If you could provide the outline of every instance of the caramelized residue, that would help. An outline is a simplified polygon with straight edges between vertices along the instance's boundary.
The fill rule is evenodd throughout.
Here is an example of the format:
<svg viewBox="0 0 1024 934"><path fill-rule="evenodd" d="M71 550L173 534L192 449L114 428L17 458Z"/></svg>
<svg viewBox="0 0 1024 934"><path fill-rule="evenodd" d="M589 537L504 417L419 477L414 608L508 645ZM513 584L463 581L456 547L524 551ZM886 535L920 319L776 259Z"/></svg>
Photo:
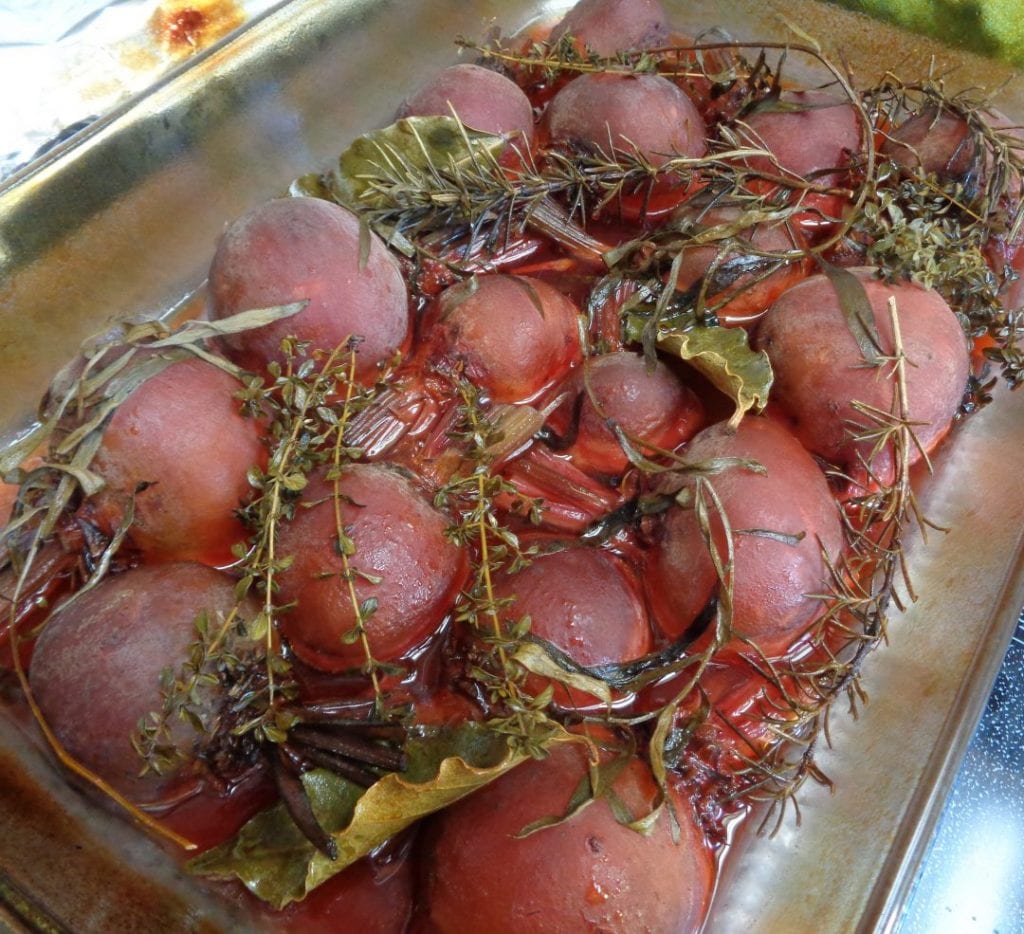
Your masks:
<svg viewBox="0 0 1024 934"><path fill-rule="evenodd" d="M153 38L165 52L178 57L186 57L210 45L240 25L246 16L236 0L163 0L150 18L149 25Z"/></svg>

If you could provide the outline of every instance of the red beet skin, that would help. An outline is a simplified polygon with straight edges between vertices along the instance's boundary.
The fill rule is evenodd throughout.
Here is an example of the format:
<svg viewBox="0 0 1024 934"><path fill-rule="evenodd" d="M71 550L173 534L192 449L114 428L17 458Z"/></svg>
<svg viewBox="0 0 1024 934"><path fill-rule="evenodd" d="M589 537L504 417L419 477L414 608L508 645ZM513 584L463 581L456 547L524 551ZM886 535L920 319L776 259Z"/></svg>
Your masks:
<svg viewBox="0 0 1024 934"><path fill-rule="evenodd" d="M333 351L350 338L358 338L358 376L371 381L378 364L389 359L405 342L409 328L408 296L399 265L376 235L370 234L369 255L361 262L359 222L351 212L334 204L309 197L271 200L230 224L222 236L211 267L210 284L213 317L221 318L246 310L305 301L309 302L299 314L258 329L222 338L222 345L227 355L249 369L260 372L269 360L281 360L280 341L290 335L312 343L312 350Z"/></svg>
<svg viewBox="0 0 1024 934"><path fill-rule="evenodd" d="M468 573L465 552L446 538L445 531L452 521L434 508L416 486L397 471L380 465L356 465L345 468L341 476L339 505L342 528L355 545L350 560L353 569L380 580L376 582L356 576L355 587L359 603L374 598L379 606L366 623L367 640L376 661L394 660L427 638L443 620ZM298 656L309 664L329 672L358 667L367 660L361 641L345 642L345 636L355 628L357 619L337 549L334 485L321 474L313 477L303 495L312 508L298 507L294 520L282 526L276 552L294 558L291 567L280 575L279 603L297 605L282 615L281 628Z"/></svg>
<svg viewBox="0 0 1024 934"><path fill-rule="evenodd" d="M425 913L432 931L442 934L471 931L505 934L565 934L588 930L629 934L640 931L689 932L698 930L711 890L713 863L686 802L675 799L681 827L678 845L674 842L664 813L648 837L617 823L606 801L598 800L566 822L519 839L517 835L526 825L543 818L561 816L586 767L586 753L581 745L556 747L545 760L528 762L439 815L423 860ZM634 759L615 782L614 790L637 818L649 812L655 785L646 764Z"/></svg>

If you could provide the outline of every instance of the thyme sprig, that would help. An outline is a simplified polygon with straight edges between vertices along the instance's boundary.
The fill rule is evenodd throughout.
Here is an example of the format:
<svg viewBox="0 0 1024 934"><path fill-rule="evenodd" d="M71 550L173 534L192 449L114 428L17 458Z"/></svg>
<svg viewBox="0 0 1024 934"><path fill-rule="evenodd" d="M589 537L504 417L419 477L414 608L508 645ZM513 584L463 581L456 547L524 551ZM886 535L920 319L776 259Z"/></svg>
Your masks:
<svg viewBox="0 0 1024 934"><path fill-rule="evenodd" d="M984 100L967 93L948 95L940 77L921 84L907 85L890 75L866 95L866 102L890 125L912 116L937 118L950 114L965 125L965 136L951 156L967 164L959 177L938 177L917 166L896 168L884 162L872 182L872 192L853 231L866 242L866 256L888 279L909 278L938 291L954 308L966 332L974 339L986 335L996 344L984 350L986 357L1000 366L1003 379L1015 389L1024 379L1019 343L1021 335L1014 309L1004 306L1005 291L1018 276L999 253L1017 251L1024 226L1024 139L1017 128L1005 125Z"/></svg>
<svg viewBox="0 0 1024 934"><path fill-rule="evenodd" d="M239 738L251 733L253 742L283 743L297 718L283 708L295 698L295 686L278 638L277 576L292 564L292 556L279 554L278 541L281 524L294 517L311 472L326 464L334 486L340 574L352 590L355 573L348 562L356 547L345 533L341 520L339 483L342 465L360 456L360 450L346 447L344 433L353 413L370 402L376 390L360 388L355 378L358 341L348 341L326 354L309 354L307 346L288 338L281 344L285 363L273 362L268 366L269 381L248 375L239 396L252 417L267 418L270 453L266 468L250 467L249 483L258 492L240 514L253 532L251 540L234 548L239 563L234 605L212 632L205 616L197 619L197 639L190 648L189 657L178 674L167 670L162 677L162 708L141 720L135 743L145 768L163 771L176 762L166 758L176 747L170 741L176 720L186 719L209 744L216 745L219 725L205 722L201 684L219 681L229 695L232 711L230 733ZM365 669L372 683L379 714L384 708L376 663L361 626L370 613L356 598L357 630L354 637L361 639L366 655ZM257 658L248 658L243 665L234 655L235 635L263 644ZM258 596L260 608L252 619L245 619L252 594Z"/></svg>
<svg viewBox="0 0 1024 934"><path fill-rule="evenodd" d="M513 601L496 597L494 579L498 573L515 574L529 563L536 549L522 546L518 536L502 522L494 500L501 495L519 497L517 488L492 470L492 452L501 447L501 438L495 435L496 428L482 404L481 392L470 382L462 378L454 384L460 400L462 430L453 433L452 440L463 447L466 470L458 471L435 495L435 505L450 510L457 522L446 531L450 539L473 554L471 582L456 608L455 621L469 625L486 650L468 674L481 687L497 714L487 722L490 728L508 737L511 747L539 757L544 754L543 742L550 732L550 719L547 713L554 687L549 686L532 698L523 686L527 671L514 659L515 652L530 629L528 617L508 623L504 613Z"/></svg>

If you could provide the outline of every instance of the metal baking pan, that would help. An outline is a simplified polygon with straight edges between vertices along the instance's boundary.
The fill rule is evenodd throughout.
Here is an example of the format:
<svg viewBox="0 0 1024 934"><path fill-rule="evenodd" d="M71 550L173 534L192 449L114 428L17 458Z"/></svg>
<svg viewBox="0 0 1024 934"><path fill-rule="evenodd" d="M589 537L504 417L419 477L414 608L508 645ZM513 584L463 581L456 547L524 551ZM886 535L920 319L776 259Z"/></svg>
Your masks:
<svg viewBox="0 0 1024 934"><path fill-rule="evenodd" d="M0 189L0 430L9 435L22 426L49 377L85 337L126 316L165 314L201 285L218 234L227 220L284 189L293 177L329 162L359 132L388 121L398 101L431 71L455 59L454 35L482 36L497 21L508 31L569 4L516 0L292 0L252 23L233 39L203 53L146 93L12 177ZM926 515L949 531L910 546L918 602L890 626L889 643L870 659L866 684L872 700L856 719L837 709L830 729L834 745L820 760L837 788L806 787L801 795L802 825L788 821L776 838L757 838L748 823L729 855L707 932L873 931L890 929L1003 656L1024 596L1024 498L1019 495L1019 458L1024 446L1024 406L1005 396L955 431L936 459L936 473L921 485ZM0 922L59 930L235 930L257 924L245 911L182 873L173 855L63 784L20 714L12 691L0 686ZM905 77L922 76L933 59L949 83L1002 87L1009 69L811 0L681 0L666 3L682 31L720 25L740 39L785 39L788 19L848 60L863 84L892 68ZM1024 118L1024 93L1011 86L998 92L997 105L1013 117Z"/></svg>

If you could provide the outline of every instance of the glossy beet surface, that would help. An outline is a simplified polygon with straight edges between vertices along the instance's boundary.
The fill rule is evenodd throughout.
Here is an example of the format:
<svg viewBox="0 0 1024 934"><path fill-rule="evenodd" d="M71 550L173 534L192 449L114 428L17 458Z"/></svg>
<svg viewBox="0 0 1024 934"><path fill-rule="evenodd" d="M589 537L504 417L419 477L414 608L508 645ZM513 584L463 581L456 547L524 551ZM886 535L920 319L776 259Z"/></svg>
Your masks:
<svg viewBox="0 0 1024 934"><path fill-rule="evenodd" d="M676 801L681 825L678 844L673 841L665 813L647 837L617 822L606 800L598 800L567 821L519 839L516 835L534 821L563 815L576 786L586 773L586 752L577 744L555 748L545 761L531 761L439 815L423 860L425 912L431 929L441 934L469 931L526 934L563 934L591 930L630 934L637 931L670 932L696 930L711 892L712 862L685 802ZM649 811L655 789L648 767L635 759L614 784L615 792L637 818Z"/></svg>
<svg viewBox="0 0 1024 934"><path fill-rule="evenodd" d="M425 338L431 350L431 364L454 378L464 375L497 402L527 401L566 374L581 355L576 316L577 310L571 300L544 281L522 276L491 275L470 280L448 289L438 299L438 317Z"/></svg>
<svg viewBox="0 0 1024 934"><path fill-rule="evenodd" d="M525 94L513 81L497 72L469 63L462 63L443 70L408 97L399 108L396 118L415 116L451 116L453 111L466 127L489 133L509 136L520 145L531 142L533 135L533 108Z"/></svg>
<svg viewBox="0 0 1024 934"><path fill-rule="evenodd" d="M833 93L816 91L784 92L781 99L790 109L767 109L750 113L735 129L743 143L767 150L773 158L759 157L750 160L751 167L771 175L790 174L825 186L839 182L841 175L836 170L851 165L862 148L863 127L854 106Z"/></svg>
<svg viewBox="0 0 1024 934"><path fill-rule="evenodd" d="M652 369L640 354L626 351L588 358L574 382L570 403L564 406L557 424L567 433L575 432L575 438L567 451L576 467L599 474L620 474L628 467L629 461L619 433L639 452L649 451L645 444L669 450L692 437L704 421L704 409L698 397L667 364L659 363Z"/></svg>
<svg viewBox="0 0 1024 934"><path fill-rule="evenodd" d="M706 150L704 122L693 102L675 85L660 75L583 74L569 82L550 103L546 118L553 141L566 144L581 143L608 153L613 149L642 155L656 165L678 156L699 158Z"/></svg>
<svg viewBox="0 0 1024 934"><path fill-rule="evenodd" d="M618 50L649 48L662 43L667 39L670 27L665 10L658 0L582 0L571 8L551 32L550 41L555 42L569 34L582 46L602 56L613 56Z"/></svg>
<svg viewBox="0 0 1024 934"><path fill-rule="evenodd" d="M788 411L795 432L808 449L849 468L870 457L873 440L851 441L851 432L863 434L876 427L869 417L851 407L857 401L886 413L893 412L896 386L888 365L866 366L864 352L852 332L834 286L825 275L816 275L785 292L760 322L755 343L770 356L775 374L774 399ZM908 416L915 437L922 450L929 451L948 430L966 387L968 372L967 344L959 322L944 300L935 292L911 283L886 284L869 269L854 270L866 291L881 344L881 355L891 355L895 349L889 302L895 300L904 355ZM874 466L884 480L890 468L890 454L884 451ZM920 456L914 445L912 460Z"/></svg>
<svg viewBox="0 0 1024 934"><path fill-rule="evenodd" d="M121 524L134 498L134 521L130 533L132 541L150 557L224 564L231 560L231 546L248 535L234 513L252 493L246 477L248 469L267 460L259 421L242 416L236 394L242 385L222 370L197 358L174 363L142 384L114 413L92 466L107 484L95 501L99 523L112 532Z"/></svg>
<svg viewBox="0 0 1024 934"><path fill-rule="evenodd" d="M359 667L367 659L362 640L350 638L358 619L338 551L339 525L352 544L351 567L357 572L353 582L357 604L375 600L375 608L365 621L367 644L376 661L393 660L421 642L439 626L466 576L466 555L444 535L451 519L434 509L418 487L395 469L376 465L355 465L344 468L336 500L333 482L320 475L313 477L303 495L312 508L299 508L294 519L282 527L278 546L279 554L294 556L290 568L280 575L280 601L297 605L282 616L282 631L305 662L328 671Z"/></svg>
<svg viewBox="0 0 1024 934"><path fill-rule="evenodd" d="M773 420L748 416L735 431L723 422L702 431L686 449L686 459L694 464L728 456L761 465L763 473L744 465L729 468L710 478L732 532L734 554L733 627L736 634L757 640L766 649L782 650L823 605L817 596L826 591L831 577L822 550L834 559L842 549L843 539L838 508L818 465L794 436ZM666 514L660 540L652 555L645 580L654 615L667 636L678 636L690 626L715 591L718 581L695 509L676 506ZM725 527L715 508L709 506L713 542L726 561Z"/></svg>
<svg viewBox="0 0 1024 934"><path fill-rule="evenodd" d="M159 796L173 779L150 772L141 777L143 762L131 744L139 720L162 709L161 674L167 668L177 677L188 659L188 648L198 637L194 623L205 612L211 634L236 605L233 578L207 567L189 562L151 564L110 577L50 619L35 647L30 674L31 688L50 727L72 755L131 798L143 802ZM172 737L188 761L197 734L175 717L171 719ZM207 712L211 719L217 708L217 687L201 686L199 691L208 698ZM255 607L244 602L240 618L253 620Z"/></svg>
<svg viewBox="0 0 1024 934"><path fill-rule="evenodd" d="M589 666L629 661L646 654L652 647L652 637L643 603L623 564L611 554L586 547L576 547L538 557L526 568L516 574L504 575L495 582L495 593L499 600L509 600L501 615L511 623L529 615L531 633L551 643L580 665ZM572 701L570 693L561 687L556 690L556 696L561 702Z"/></svg>

